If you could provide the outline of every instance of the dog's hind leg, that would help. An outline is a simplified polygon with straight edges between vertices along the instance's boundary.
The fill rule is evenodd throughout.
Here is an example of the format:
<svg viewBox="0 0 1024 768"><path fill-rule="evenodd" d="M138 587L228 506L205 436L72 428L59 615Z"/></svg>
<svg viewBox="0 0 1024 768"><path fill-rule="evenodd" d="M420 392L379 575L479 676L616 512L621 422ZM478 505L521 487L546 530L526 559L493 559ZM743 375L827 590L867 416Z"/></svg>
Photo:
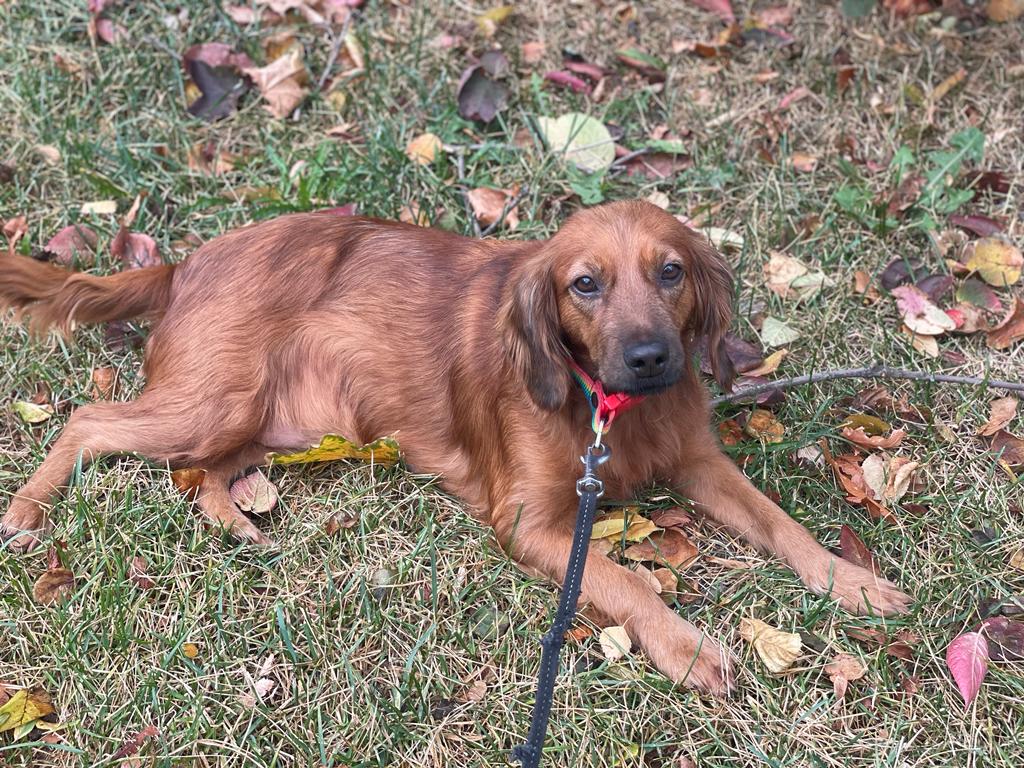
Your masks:
<svg viewBox="0 0 1024 768"><path fill-rule="evenodd" d="M238 539L262 546L275 547L276 543L260 531L255 524L236 507L230 496L230 485L233 479L248 467L261 462L268 450L264 445L252 444L218 463L202 467L206 472L196 498L196 502L201 512L212 522Z"/></svg>
<svg viewBox="0 0 1024 768"><path fill-rule="evenodd" d="M211 400L201 403L186 402L158 391L148 390L139 399L126 403L96 403L81 407L72 414L62 433L43 462L25 485L15 493L6 513L0 521L0 538L11 538L10 546L17 549L31 549L52 526L48 513L52 503L63 490L77 463L81 461L83 467L105 454L134 452L156 461L171 461L201 466L212 458L232 455L251 441L252 436L242 419L226 424L215 409L221 405Z"/></svg>

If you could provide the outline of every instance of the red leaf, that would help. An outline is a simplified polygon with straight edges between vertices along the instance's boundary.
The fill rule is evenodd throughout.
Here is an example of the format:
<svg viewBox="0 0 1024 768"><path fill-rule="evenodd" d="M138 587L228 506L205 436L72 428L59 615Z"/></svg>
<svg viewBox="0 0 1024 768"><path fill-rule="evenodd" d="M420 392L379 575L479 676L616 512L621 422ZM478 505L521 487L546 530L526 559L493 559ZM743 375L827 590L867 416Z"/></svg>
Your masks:
<svg viewBox="0 0 1024 768"><path fill-rule="evenodd" d="M970 705L979 691L987 670L989 655L988 642L984 636L975 632L969 632L961 635L954 639L947 649L946 658L947 665L965 702L965 708Z"/></svg>
<svg viewBox="0 0 1024 768"><path fill-rule="evenodd" d="M973 233L981 237L987 237L1004 232L1004 227L999 222L990 217L978 214L971 214L965 215L957 214L953 214L948 217L950 224Z"/></svg>
<svg viewBox="0 0 1024 768"><path fill-rule="evenodd" d="M159 266L163 264L156 242L148 235L130 232L123 226L111 244L111 253L114 257L119 258L127 269L132 269Z"/></svg>
<svg viewBox="0 0 1024 768"><path fill-rule="evenodd" d="M99 240L95 232L83 225L71 225L62 229L48 241L44 247L45 252L52 253L56 262L65 266L71 266L76 258L81 261L90 258Z"/></svg>
<svg viewBox="0 0 1024 768"><path fill-rule="evenodd" d="M584 62L566 61L563 65L565 69L596 81L602 79L606 74L605 70L601 67L592 63Z"/></svg>
<svg viewBox="0 0 1024 768"><path fill-rule="evenodd" d="M570 88L575 92L589 94L592 90L590 85L585 81L569 72L561 71L550 71L544 74L544 79L561 86Z"/></svg>
<svg viewBox="0 0 1024 768"><path fill-rule="evenodd" d="M840 537L840 551L843 559L867 569L878 575L879 569L876 561L871 552L850 526L845 524L841 526Z"/></svg>
<svg viewBox="0 0 1024 768"><path fill-rule="evenodd" d="M112 756L113 760L131 756L137 753L144 743L149 739L160 735L158 730L154 725L150 725L140 730L136 735L125 742L120 747Z"/></svg>

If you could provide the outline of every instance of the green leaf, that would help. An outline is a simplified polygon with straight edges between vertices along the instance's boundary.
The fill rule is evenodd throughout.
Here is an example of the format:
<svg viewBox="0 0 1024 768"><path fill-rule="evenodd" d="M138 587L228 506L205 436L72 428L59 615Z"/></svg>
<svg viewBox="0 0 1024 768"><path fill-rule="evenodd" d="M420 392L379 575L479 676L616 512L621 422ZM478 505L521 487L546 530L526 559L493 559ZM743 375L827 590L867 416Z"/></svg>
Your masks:
<svg viewBox="0 0 1024 768"><path fill-rule="evenodd" d="M50 419L53 414L53 408L49 405L38 405L34 403L26 401L18 401L11 406L13 411L26 423L31 424L37 424L42 423Z"/></svg>
<svg viewBox="0 0 1024 768"><path fill-rule="evenodd" d="M615 156L614 143L608 129L598 120L585 114L573 112L554 118L542 116L537 118L538 127L550 151L561 156L566 160L585 172L602 172L612 165Z"/></svg>

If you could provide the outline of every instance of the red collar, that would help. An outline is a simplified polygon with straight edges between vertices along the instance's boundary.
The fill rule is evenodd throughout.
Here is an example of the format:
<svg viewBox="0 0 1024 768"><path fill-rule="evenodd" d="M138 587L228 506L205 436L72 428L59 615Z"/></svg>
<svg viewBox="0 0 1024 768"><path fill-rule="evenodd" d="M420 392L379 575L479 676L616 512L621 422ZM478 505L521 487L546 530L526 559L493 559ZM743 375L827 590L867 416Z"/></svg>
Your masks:
<svg viewBox="0 0 1024 768"><path fill-rule="evenodd" d="M635 406L644 400L644 396L621 393L606 394L600 381L592 378L570 357L569 364L572 374L587 397L592 413L592 428L595 433L606 433L614 420L618 415Z"/></svg>

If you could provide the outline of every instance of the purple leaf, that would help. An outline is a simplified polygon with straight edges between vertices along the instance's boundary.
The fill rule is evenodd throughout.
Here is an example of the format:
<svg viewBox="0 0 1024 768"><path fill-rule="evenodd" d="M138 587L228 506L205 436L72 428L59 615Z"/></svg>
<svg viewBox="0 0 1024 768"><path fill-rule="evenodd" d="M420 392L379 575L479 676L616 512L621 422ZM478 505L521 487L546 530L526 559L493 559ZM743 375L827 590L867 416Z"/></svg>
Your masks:
<svg viewBox="0 0 1024 768"><path fill-rule="evenodd" d="M913 282L923 276L921 261L915 258L906 259L902 258L896 258L888 264L880 276L880 283L885 290L891 291L898 286L908 282Z"/></svg>
<svg viewBox="0 0 1024 768"><path fill-rule="evenodd" d="M571 88L574 92L589 94L592 90L590 85L580 78L568 72L562 71L551 71L544 74L544 79L561 86Z"/></svg>
<svg viewBox="0 0 1024 768"><path fill-rule="evenodd" d="M466 119L487 123L493 120L495 116L507 106L508 90L506 86L487 77L482 66L478 65L469 68L463 72L458 85L457 96L459 114Z"/></svg>
<svg viewBox="0 0 1024 768"><path fill-rule="evenodd" d="M934 274L923 278L916 283L916 287L927 295L933 302L938 303L953 285L954 281L952 277L948 275Z"/></svg>
<svg viewBox="0 0 1024 768"><path fill-rule="evenodd" d="M955 638L948 647L946 655L946 663L965 702L965 708L969 706L978 693L987 671L989 656L988 642L984 636L976 632L967 632Z"/></svg>
<svg viewBox="0 0 1024 768"><path fill-rule="evenodd" d="M980 629L990 640L989 651L989 657L996 661L1015 661L1024 660L1024 622L1012 620L1004 617L994 617L982 622Z"/></svg>
<svg viewBox="0 0 1024 768"><path fill-rule="evenodd" d="M48 241L44 247L45 251L53 255L55 262L65 266L71 266L76 260L81 261L89 259L96 247L98 240L96 233L86 226L78 224L68 226L62 229Z"/></svg>
<svg viewBox="0 0 1024 768"><path fill-rule="evenodd" d="M975 234L981 237L986 237L1004 232L1004 228L999 222L992 218L978 214L971 214L965 215L957 214L953 214L948 217L950 224L959 227Z"/></svg>

